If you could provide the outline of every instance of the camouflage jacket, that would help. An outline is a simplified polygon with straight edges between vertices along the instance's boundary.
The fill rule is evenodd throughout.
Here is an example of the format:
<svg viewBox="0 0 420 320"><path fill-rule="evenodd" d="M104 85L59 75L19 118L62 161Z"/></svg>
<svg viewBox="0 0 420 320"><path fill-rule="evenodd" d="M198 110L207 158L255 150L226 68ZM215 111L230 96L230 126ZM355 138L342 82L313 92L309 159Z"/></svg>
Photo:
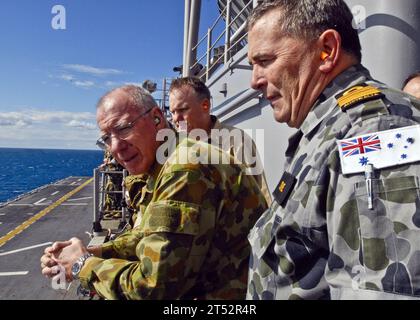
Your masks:
<svg viewBox="0 0 420 320"><path fill-rule="evenodd" d="M263 164L260 158L255 142L243 130L220 122L216 116L212 115L211 118L213 124L212 129L221 130L227 129L230 133L234 130L239 130L241 133L241 143L237 143L237 140L234 135L230 135L230 139L229 144L225 144L219 139L211 139L210 143L217 145L223 150L231 155L249 168L247 172L253 175L259 185L268 205L271 205L272 200L271 197L263 168ZM252 143L248 144L247 138Z"/></svg>
<svg viewBox="0 0 420 320"><path fill-rule="evenodd" d="M266 211L251 231L249 238L252 248L247 299L388 299L420 297L420 209L419 186L420 166L419 162L377 170L373 185L373 210L368 209L365 173L342 175L337 140L354 137L359 135L420 124L420 101L372 80L367 70L360 65L348 69L337 77L325 90L309 114L298 132L290 138L286 156L285 171L296 177L296 182L286 203L281 208L274 200L271 209ZM347 89L359 84L368 84L379 89L384 96L372 99L363 99L344 111L338 106L337 99Z"/></svg>
<svg viewBox="0 0 420 320"><path fill-rule="evenodd" d="M177 163L176 158L187 149L188 154L194 152L191 146L199 144L206 150L221 153L220 149L209 144L184 139L163 165L156 165L149 176L130 177L127 186L130 192L135 189L139 196L131 194L133 205L140 211L134 228L112 241L103 245L102 258L95 257L89 258L80 273L80 279L83 286L95 291L102 297L111 299L244 299L246 292L248 267L250 248L247 238L249 231L267 207L266 203L253 177L244 174L245 167L237 165Z"/></svg>

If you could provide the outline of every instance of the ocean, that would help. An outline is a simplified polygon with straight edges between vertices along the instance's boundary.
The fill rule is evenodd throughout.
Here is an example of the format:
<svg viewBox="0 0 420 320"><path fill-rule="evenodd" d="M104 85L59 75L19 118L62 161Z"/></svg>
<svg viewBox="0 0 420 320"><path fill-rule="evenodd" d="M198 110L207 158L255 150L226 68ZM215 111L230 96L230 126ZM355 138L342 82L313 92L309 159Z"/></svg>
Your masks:
<svg viewBox="0 0 420 320"><path fill-rule="evenodd" d="M103 159L103 151L87 150L62 150L40 149L24 149L0 148L0 203L10 200L41 186L60 180L69 176L93 176L93 169L100 165Z"/></svg>

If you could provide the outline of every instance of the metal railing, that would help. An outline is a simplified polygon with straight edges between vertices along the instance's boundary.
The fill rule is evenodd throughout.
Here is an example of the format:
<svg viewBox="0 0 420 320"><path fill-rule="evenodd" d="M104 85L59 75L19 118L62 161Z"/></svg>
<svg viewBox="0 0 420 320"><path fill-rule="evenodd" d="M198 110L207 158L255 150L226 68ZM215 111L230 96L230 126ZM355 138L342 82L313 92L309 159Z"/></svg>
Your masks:
<svg viewBox="0 0 420 320"><path fill-rule="evenodd" d="M210 77L220 66L228 64L229 59L246 45L246 18L247 14L258 2L254 0L242 1L246 4L242 8L238 7L237 1L233 0L226 0L226 5L221 11L219 15L211 27L207 29L207 33L199 40L197 44L191 51L198 51L205 42L206 48L200 52L204 52L189 69L193 70L202 69L196 76L200 77L204 81L208 81ZM219 33L214 41L213 36L216 29L223 27L223 31ZM235 15L232 7L235 3L235 9L240 11ZM224 17L225 22L224 26L219 26ZM237 22L243 20L240 24ZM204 64L205 68L201 68Z"/></svg>
<svg viewBox="0 0 420 320"><path fill-rule="evenodd" d="M103 231L101 223L105 213L111 211L115 213L121 213L121 217L119 219L119 228L123 228L128 222L127 209L125 203L125 188L123 183L121 189L116 191L110 190L106 190L107 180L110 174L117 175L122 175L122 182L128 174L125 169L121 171L103 170L96 168L94 171L94 193L93 197L94 199L93 222L93 235L102 235ZM111 194L121 194L121 202L118 208L106 209L106 196Z"/></svg>

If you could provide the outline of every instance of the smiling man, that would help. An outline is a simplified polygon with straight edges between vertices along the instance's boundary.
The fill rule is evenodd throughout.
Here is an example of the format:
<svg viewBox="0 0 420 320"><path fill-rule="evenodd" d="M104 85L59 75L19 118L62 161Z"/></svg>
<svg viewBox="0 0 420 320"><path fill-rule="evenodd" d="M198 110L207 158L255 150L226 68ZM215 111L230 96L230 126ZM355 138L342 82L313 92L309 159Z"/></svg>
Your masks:
<svg viewBox="0 0 420 320"><path fill-rule="evenodd" d="M299 130L289 140L284 171L274 195L273 205L259 220L249 236L253 253L251 257L248 292L248 299L401 299L420 298L420 207L419 188L420 166L420 104L414 98L374 80L361 64L361 48L357 31L352 28L352 13L343 0L276 0L265 2L255 8L248 21L249 61L253 68L251 87L262 92L272 106L275 120Z"/></svg>
<svg viewBox="0 0 420 320"><path fill-rule="evenodd" d="M57 242L47 249L41 260L42 274L53 277L53 268L57 263L65 268L67 280L79 279L83 287L107 299L241 299L245 297L250 248L246 236L256 220L267 207L263 196L253 177L245 175L245 167L233 164L224 164L177 163L181 152L195 152L191 146L198 142L186 139L174 142L178 145L163 164L156 161L156 154L162 142L156 139L159 131L168 128L167 123L152 97L140 87L126 86L114 90L107 94L99 101L97 109L97 121L102 133L101 139L112 154L130 173L126 183L132 205L138 210L137 220L133 229L99 247L86 248L80 240L74 238L66 242ZM209 154L222 151L206 144Z"/></svg>

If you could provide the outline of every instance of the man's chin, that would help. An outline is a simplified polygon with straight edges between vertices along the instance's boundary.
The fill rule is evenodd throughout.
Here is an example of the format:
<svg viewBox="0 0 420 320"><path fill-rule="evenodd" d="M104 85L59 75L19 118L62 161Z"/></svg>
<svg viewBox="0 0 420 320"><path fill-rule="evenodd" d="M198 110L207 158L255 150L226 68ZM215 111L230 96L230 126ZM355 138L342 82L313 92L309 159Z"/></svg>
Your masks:
<svg viewBox="0 0 420 320"><path fill-rule="evenodd" d="M280 123L289 123L287 122L291 119L288 117L286 117L286 115L275 109L274 108L273 115L275 120Z"/></svg>

